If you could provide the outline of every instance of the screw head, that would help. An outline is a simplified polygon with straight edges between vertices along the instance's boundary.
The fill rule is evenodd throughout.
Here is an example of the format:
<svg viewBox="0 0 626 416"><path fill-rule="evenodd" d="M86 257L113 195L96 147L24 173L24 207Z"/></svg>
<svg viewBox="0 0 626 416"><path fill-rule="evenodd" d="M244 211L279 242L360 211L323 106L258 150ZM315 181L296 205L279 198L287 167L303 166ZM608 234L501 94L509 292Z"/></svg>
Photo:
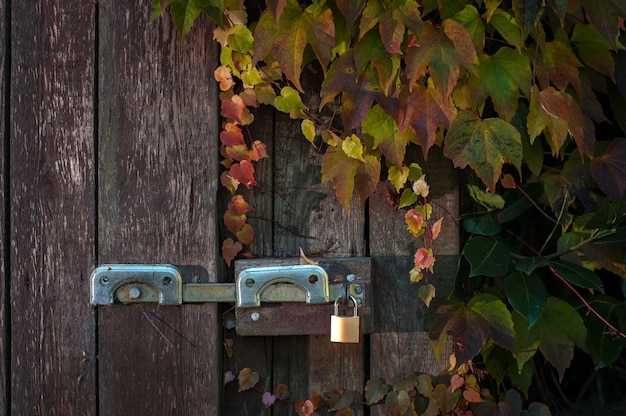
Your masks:
<svg viewBox="0 0 626 416"><path fill-rule="evenodd" d="M258 321L260 318L260 314L257 312L253 312L252 314L251 312L250 318L254 321Z"/></svg>

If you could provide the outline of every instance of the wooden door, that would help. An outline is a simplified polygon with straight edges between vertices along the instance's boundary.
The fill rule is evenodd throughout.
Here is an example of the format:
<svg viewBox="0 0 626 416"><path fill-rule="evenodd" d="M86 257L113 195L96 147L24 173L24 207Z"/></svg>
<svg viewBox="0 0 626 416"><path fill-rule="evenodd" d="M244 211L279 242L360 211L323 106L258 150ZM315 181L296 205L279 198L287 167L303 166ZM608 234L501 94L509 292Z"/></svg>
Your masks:
<svg viewBox="0 0 626 416"><path fill-rule="evenodd" d="M186 282L232 281L233 273L218 256L223 231L219 221L227 196L219 188L219 104L213 72L219 54L208 19L198 23L181 44L167 16L150 23L151 1L4 1L0 2L2 29L0 33L0 89L3 101L0 136L4 156L0 158L2 215L0 308L0 415L295 415L294 401L338 387L362 393L366 379L419 370L437 371L424 331L425 310L418 305L417 288L407 282L416 242L408 238L402 212L393 213L387 201L387 186L382 183L364 207L355 200L347 213L336 202L330 184L319 184L321 154L300 137L299 123L263 107L256 116L253 134L265 139L270 157L257 165L257 187L247 198L256 208L251 215L257 238L250 251L257 257L297 257L301 248L310 257L372 257L374 327L360 344L332 344L326 335L265 337L240 336L227 325L229 306L198 304L170 307L146 304L92 308L89 304L88 276L96 266L106 263L173 263L181 268ZM434 152L426 165L436 215L445 215L445 235L439 238L436 285L442 293L450 286L458 252L458 186L453 169ZM236 382L223 386L224 371L237 371L249 367L261 376L257 389L238 393ZM282 383L290 387L291 399L266 409L260 395ZM384 410L356 405L355 414L384 414ZM223 347L224 340L233 340L232 357ZM314 108L319 97L309 96L309 104Z"/></svg>

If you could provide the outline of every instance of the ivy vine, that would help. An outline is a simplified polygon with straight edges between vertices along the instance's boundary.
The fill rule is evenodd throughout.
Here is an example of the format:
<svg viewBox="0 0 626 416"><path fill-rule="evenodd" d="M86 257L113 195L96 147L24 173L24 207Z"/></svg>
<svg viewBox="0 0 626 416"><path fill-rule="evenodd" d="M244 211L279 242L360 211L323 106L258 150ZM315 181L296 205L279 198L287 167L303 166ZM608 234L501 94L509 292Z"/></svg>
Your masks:
<svg viewBox="0 0 626 416"><path fill-rule="evenodd" d="M339 202L347 209L355 193L364 203L384 176L400 196L397 208L404 210L409 235L421 240L409 278L422 284L418 300L431 306L429 333L437 353L452 339L457 369L479 356L500 385L515 386L526 395L532 380L532 360L540 356L552 365L561 380L577 349L590 355L598 369L616 362L626 341L625 279L626 101L625 0L307 0L269 0L255 4L260 10L258 19L250 19L243 1L235 0L153 0L154 18L168 10L181 36L186 34L203 11L217 24L213 38L221 45L220 62L214 73L220 88L222 127L220 136L223 171L220 183L233 194L223 220L232 236L223 242L222 255L228 264L254 240L254 231L246 219L253 207L242 197L241 188L255 187L255 163L266 156L265 145L248 130L258 106L269 105L301 121L302 136L323 152L321 181L331 181ZM431 216L427 175L406 149L419 146L425 160L433 146L443 147L443 155L466 174L466 193L474 208L460 219L466 235L453 292L446 298L436 296L436 288L426 280L436 269L432 244L444 224ZM319 108L308 108L302 99L301 71L312 62L323 71ZM331 103L340 109L341 127L319 116Z"/></svg>

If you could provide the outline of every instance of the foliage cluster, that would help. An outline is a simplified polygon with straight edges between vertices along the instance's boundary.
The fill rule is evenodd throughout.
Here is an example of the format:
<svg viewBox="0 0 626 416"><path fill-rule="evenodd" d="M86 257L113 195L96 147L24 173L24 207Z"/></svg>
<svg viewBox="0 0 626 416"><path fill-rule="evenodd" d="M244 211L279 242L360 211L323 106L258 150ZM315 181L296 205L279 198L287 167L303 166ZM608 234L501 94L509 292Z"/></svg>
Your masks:
<svg viewBox="0 0 626 416"><path fill-rule="evenodd" d="M215 39L221 44L220 65L214 72L219 83L223 129L220 136L224 170L220 181L233 195L223 221L234 236L224 242L222 253L228 263L255 237L246 215L252 208L240 194L241 187L255 186L254 162L266 156L264 144L247 130L259 105L270 105L300 121L304 137L323 152L322 180L331 181L340 203L347 208L355 192L365 202L383 176L400 196L397 208L404 209L409 232L422 240L410 278L421 283L420 298L431 306L429 331L436 352L451 339L459 366L481 355L489 371L502 385L515 386L527 394L532 378L531 360L539 353L563 377L577 348L592 356L597 369L610 365L620 356L626 337L626 313L623 290L626 277L624 195L626 188L626 79L623 41L626 0L308 0L268 0L251 14L240 0L168 0L165 6L154 0L154 17L163 13L167 6L177 29L183 37L203 11L216 22ZM442 224L431 218L427 183L418 161L409 159L408 147L419 147L425 160L433 146L442 147L445 156L466 173L466 192L476 208L461 218L466 237L452 294L444 299L436 298L436 288L425 281L436 269L432 244ZM302 99L301 73L311 62L323 71L319 108L309 108ZM340 108L338 118L331 108Z"/></svg>

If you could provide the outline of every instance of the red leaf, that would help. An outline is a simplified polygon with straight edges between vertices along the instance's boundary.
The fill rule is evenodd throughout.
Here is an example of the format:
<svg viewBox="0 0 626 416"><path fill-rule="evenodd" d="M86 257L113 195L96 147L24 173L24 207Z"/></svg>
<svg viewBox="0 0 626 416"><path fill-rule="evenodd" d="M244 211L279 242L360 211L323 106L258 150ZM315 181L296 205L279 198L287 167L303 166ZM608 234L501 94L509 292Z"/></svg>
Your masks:
<svg viewBox="0 0 626 416"><path fill-rule="evenodd" d="M221 102L221 109L223 117L229 118L233 120L239 124L242 124L241 118L243 114L245 108L245 104L242 98L238 95L234 95L229 99L224 97Z"/></svg>
<svg viewBox="0 0 626 416"><path fill-rule="evenodd" d="M479 392L473 388L469 387L467 387L463 392L463 396L468 402L473 403L480 403L484 402L484 401Z"/></svg>
<svg viewBox="0 0 626 416"><path fill-rule="evenodd" d="M464 385L466 380L457 374L456 374L451 377L450 384L452 391L453 392Z"/></svg>
<svg viewBox="0 0 626 416"><path fill-rule="evenodd" d="M223 146L220 148L220 152L225 158L235 160L235 161L250 160L249 154L249 150L245 144L241 144L234 146Z"/></svg>
<svg viewBox="0 0 626 416"><path fill-rule="evenodd" d="M244 138L242 131L236 124L232 123L226 123L223 130L220 134L220 139L223 144L228 146L245 145Z"/></svg>
<svg viewBox="0 0 626 416"><path fill-rule="evenodd" d="M414 264L417 269L428 269L432 271L433 266L435 261L435 259L431 252L425 248L421 247L415 252L414 259Z"/></svg>
<svg viewBox="0 0 626 416"><path fill-rule="evenodd" d="M243 184L247 187L256 186L257 182L254 178L254 168L251 162L246 160L242 160L241 162L233 164L230 169L230 173L232 178Z"/></svg>
<svg viewBox="0 0 626 416"><path fill-rule="evenodd" d="M223 241L222 248L222 256L229 267L230 267L231 262L242 249L243 247L240 242L235 242L230 238Z"/></svg>
<svg viewBox="0 0 626 416"><path fill-rule="evenodd" d="M626 192L626 138L619 138L612 141L603 155L592 160L591 165L591 173L594 178L602 190L606 193L608 197L615 201L623 201L625 190Z"/></svg>

